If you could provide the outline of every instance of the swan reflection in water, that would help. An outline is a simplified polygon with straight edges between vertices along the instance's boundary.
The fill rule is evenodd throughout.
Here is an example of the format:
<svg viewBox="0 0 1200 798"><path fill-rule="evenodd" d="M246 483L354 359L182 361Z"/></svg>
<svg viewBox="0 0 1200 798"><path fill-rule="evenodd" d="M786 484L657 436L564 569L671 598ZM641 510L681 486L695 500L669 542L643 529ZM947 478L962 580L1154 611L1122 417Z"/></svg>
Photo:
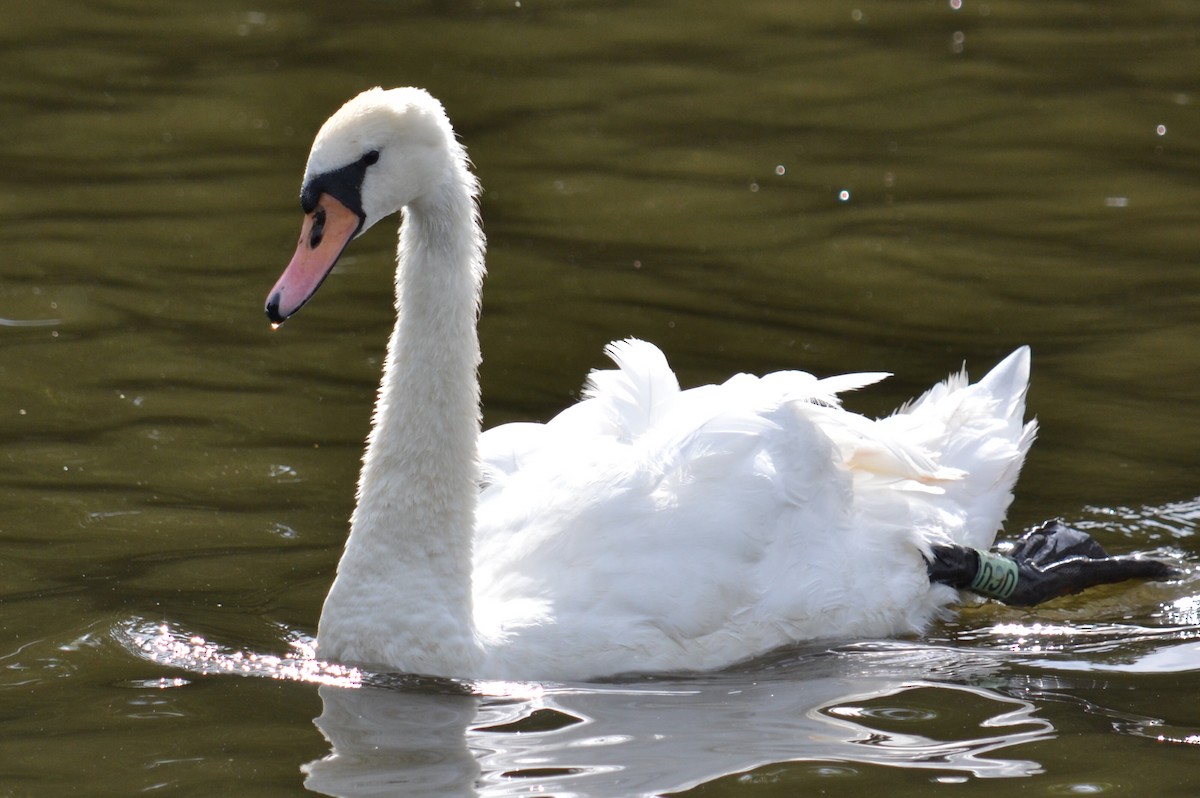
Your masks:
<svg viewBox="0 0 1200 798"><path fill-rule="evenodd" d="M947 778L1028 776L1042 771L1038 762L1005 756L1006 748L1050 738L1055 731L1030 702L989 688L930 681L930 673L951 670L957 682L984 680L1002 665L998 657L915 645L885 644L816 652L776 663L768 672L734 672L688 679L538 688L519 685L499 686L512 696L450 695L402 689L319 687L324 706L316 724L332 746L328 755L304 767L308 789L337 797L390 794L399 789L412 796L498 796L536 793L621 796L659 795L784 762L857 763L933 770Z"/></svg>
<svg viewBox="0 0 1200 798"><path fill-rule="evenodd" d="M758 770L803 762L827 774L853 773L857 765L925 770L936 781L1032 776L1044 771L1035 757L1058 731L1041 713L1043 700L1077 705L1087 714L1111 718L1118 734L1200 746L1195 730L1134 713L1127 707L1103 707L1076 693L1075 662L1090 662L1086 681L1093 685L1096 668L1133 673L1195 671L1200 627L1195 621L1195 585L1189 577L1188 594L1164 606L1156 625L1117 623L1005 624L959 631L957 645L926 641L885 641L788 650L718 674L586 684L475 683L368 672L316 660L311 638L290 632L295 653L285 657L235 652L167 626L134 619L113 634L128 650L149 662L201 676L255 676L317 685L324 706L315 723L331 746L328 754L304 766L307 788L327 795L488 796L529 795L645 796L676 792L729 777L748 780L771 777ZM163 688L188 685L190 679L163 679Z"/></svg>

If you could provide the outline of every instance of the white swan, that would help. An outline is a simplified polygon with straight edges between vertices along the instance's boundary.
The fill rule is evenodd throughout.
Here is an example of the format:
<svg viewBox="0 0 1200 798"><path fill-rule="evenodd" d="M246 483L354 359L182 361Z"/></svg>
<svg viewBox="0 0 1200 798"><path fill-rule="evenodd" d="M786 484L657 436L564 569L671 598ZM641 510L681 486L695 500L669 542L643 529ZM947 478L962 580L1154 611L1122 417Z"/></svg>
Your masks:
<svg viewBox="0 0 1200 798"><path fill-rule="evenodd" d="M928 578L923 553L943 542L987 549L1002 521L1023 459L1035 435L1035 422L1023 423L1030 354L1019 348L976 385L956 375L891 417L874 421L841 409L836 393L875 383L886 374L854 374L822 379L800 372L736 376L724 383L681 391L661 352L649 343L626 339L607 348L619 369L592 373L582 401L545 424L511 424L480 433L477 320L485 249L476 208L477 183L440 103L419 89L372 89L351 100L321 127L309 156L301 196L306 217L296 254L268 298L267 313L278 325L311 297L351 238L397 210L402 211L396 280L397 322L390 340L349 536L320 620L317 645L323 658L395 671L470 678L579 679L628 672L681 671L718 668L802 639L906 634L921 630L958 593Z"/></svg>

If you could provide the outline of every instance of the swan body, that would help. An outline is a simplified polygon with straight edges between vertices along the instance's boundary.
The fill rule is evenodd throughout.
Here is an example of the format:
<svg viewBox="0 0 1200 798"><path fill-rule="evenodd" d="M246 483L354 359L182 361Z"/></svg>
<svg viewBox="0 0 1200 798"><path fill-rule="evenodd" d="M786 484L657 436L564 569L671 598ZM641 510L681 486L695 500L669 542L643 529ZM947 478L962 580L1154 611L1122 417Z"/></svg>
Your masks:
<svg viewBox="0 0 1200 798"><path fill-rule="evenodd" d="M477 181L438 101L419 89L370 90L350 101L323 126L312 147L301 195L306 217L297 253L267 299L267 313L278 325L310 298L349 241L379 219L402 210L396 285L397 323L391 336L347 543L320 619L317 648L323 658L389 670L453 677L568 680L630 673L716 669L800 640L917 633L958 595L952 588L928 581L924 556L938 542L988 548L1001 524L1037 424L1023 421L1030 352L1019 348L976 384L957 374L889 417L873 421L843 409L837 394L875 383L887 374L852 374L822 379L798 371L736 376L720 384L682 390L660 350L633 338L607 347L616 368L591 374L581 401L544 424L509 424L481 433L476 323L484 268L484 243L477 214Z"/></svg>

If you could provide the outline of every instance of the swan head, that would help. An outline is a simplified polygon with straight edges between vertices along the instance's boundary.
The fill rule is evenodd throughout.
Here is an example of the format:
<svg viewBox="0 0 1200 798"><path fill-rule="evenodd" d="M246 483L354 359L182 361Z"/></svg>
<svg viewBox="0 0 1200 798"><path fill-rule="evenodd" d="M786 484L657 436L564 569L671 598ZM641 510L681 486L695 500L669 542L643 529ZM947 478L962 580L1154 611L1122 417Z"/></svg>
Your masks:
<svg viewBox="0 0 1200 798"><path fill-rule="evenodd" d="M265 313L276 326L298 311L318 289L350 241L382 219L428 196L452 177L458 145L442 105L424 90L413 88L389 89L374 88L363 92L345 104L324 123L314 141L305 170L300 195L304 219L296 253L268 296Z"/></svg>

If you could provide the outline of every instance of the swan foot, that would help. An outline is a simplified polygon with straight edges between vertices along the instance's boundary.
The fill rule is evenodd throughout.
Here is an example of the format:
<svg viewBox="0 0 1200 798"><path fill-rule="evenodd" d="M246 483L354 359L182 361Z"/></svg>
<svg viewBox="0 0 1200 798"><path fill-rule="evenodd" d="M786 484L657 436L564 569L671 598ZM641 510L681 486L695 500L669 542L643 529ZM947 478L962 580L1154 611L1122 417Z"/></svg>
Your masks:
<svg viewBox="0 0 1200 798"><path fill-rule="evenodd" d="M986 552L951 544L933 546L933 560L926 562L930 581L974 592L1016 606L1031 606L1064 595L1077 593L1089 587L1132 579L1165 579L1177 575L1176 569L1160 561L1130 556L1109 556L1095 539L1086 533L1072 528L1057 519L1037 525L1028 531L1005 553Z"/></svg>

